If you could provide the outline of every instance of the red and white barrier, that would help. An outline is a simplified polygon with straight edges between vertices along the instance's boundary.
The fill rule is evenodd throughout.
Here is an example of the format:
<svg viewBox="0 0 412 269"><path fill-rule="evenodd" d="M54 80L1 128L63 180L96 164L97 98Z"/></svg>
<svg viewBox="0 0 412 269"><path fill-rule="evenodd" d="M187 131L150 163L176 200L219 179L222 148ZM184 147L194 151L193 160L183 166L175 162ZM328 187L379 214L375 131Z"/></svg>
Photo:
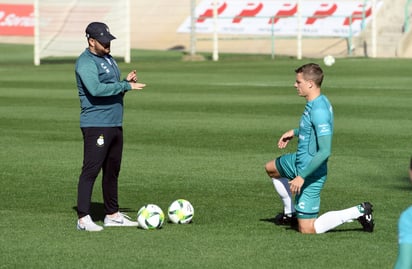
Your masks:
<svg viewBox="0 0 412 269"><path fill-rule="evenodd" d="M196 8L196 23L195 25L197 33L212 33L214 30L213 18L214 2L218 3L216 7L218 20L217 31L220 34L239 34L262 35L296 36L299 27L304 36L316 36L343 37L354 36L360 33L364 25L371 19L372 9L372 5L371 1L301 1L300 8L297 1L243 0L228 0L224 1L204 0ZM185 33L189 33L191 28L189 16L178 29L178 32ZM377 1L377 9L381 6L382 1ZM301 24L298 28L299 16L300 11Z"/></svg>

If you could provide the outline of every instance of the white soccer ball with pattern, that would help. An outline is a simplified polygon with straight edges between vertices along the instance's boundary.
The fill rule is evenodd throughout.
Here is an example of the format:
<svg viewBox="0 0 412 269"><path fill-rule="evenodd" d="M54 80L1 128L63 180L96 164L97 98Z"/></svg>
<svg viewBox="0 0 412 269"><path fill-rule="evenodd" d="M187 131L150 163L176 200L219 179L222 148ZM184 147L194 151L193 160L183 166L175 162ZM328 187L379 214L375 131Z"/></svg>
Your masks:
<svg viewBox="0 0 412 269"><path fill-rule="evenodd" d="M335 62L335 58L331 55L326 55L328 56L325 56L323 60L325 65L328 66L332 66Z"/></svg>
<svg viewBox="0 0 412 269"><path fill-rule="evenodd" d="M184 199L178 199L171 203L171 204L168 209L168 217L170 221L176 224L186 224L191 222L194 215L194 209L191 203L188 201Z"/></svg>
<svg viewBox="0 0 412 269"><path fill-rule="evenodd" d="M143 229L148 230L160 229L163 225L165 217L164 213L160 207L154 204L147 204L140 208L137 214L137 220L139 227Z"/></svg>

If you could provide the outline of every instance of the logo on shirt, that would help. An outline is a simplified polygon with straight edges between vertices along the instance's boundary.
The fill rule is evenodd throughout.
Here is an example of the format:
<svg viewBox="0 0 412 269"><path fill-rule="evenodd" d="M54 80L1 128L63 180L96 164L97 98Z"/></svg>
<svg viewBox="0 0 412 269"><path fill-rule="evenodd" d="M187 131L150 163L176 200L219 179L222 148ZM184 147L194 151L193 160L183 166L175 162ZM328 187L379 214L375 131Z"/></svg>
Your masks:
<svg viewBox="0 0 412 269"><path fill-rule="evenodd" d="M96 142L96 145L99 147L103 147L104 145L104 137L102 133L98 138Z"/></svg>
<svg viewBox="0 0 412 269"><path fill-rule="evenodd" d="M330 130L330 125L328 124L319 124L318 127L320 131L319 132L320 134L324 133L328 133L332 130Z"/></svg>
<svg viewBox="0 0 412 269"><path fill-rule="evenodd" d="M110 71L108 67L103 63L100 64L103 69L104 69L106 73L110 73Z"/></svg>

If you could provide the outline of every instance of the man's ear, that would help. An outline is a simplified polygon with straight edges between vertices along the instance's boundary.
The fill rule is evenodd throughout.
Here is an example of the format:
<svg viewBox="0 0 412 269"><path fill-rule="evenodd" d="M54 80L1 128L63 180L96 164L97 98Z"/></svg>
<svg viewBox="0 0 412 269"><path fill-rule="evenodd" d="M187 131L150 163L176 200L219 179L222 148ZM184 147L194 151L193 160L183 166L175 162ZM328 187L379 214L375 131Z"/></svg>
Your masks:
<svg viewBox="0 0 412 269"><path fill-rule="evenodd" d="M313 80L309 80L307 81L309 84L309 88L311 88L315 85L314 84Z"/></svg>
<svg viewBox="0 0 412 269"><path fill-rule="evenodd" d="M89 46L94 47L95 45L95 40L92 38L88 38L88 42Z"/></svg>

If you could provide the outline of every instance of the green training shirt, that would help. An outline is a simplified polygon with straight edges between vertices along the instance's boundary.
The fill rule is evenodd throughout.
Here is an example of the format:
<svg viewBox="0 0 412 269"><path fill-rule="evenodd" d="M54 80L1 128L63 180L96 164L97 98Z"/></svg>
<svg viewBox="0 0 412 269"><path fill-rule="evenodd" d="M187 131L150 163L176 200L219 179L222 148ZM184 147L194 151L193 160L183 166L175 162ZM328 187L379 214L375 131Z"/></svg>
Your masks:
<svg viewBox="0 0 412 269"><path fill-rule="evenodd" d="M412 254L411 256L412 250L412 205L409 208L402 212L398 222L398 238L399 244L398 257L394 269L412 268Z"/></svg>
<svg viewBox="0 0 412 269"><path fill-rule="evenodd" d="M320 95L314 100L307 102L305 109L300 121L298 132L295 131L299 138L296 161L298 171L298 175L302 176L305 179L309 176L321 177L327 175L327 163L331 150L333 131L333 110L331 105L326 96Z"/></svg>

